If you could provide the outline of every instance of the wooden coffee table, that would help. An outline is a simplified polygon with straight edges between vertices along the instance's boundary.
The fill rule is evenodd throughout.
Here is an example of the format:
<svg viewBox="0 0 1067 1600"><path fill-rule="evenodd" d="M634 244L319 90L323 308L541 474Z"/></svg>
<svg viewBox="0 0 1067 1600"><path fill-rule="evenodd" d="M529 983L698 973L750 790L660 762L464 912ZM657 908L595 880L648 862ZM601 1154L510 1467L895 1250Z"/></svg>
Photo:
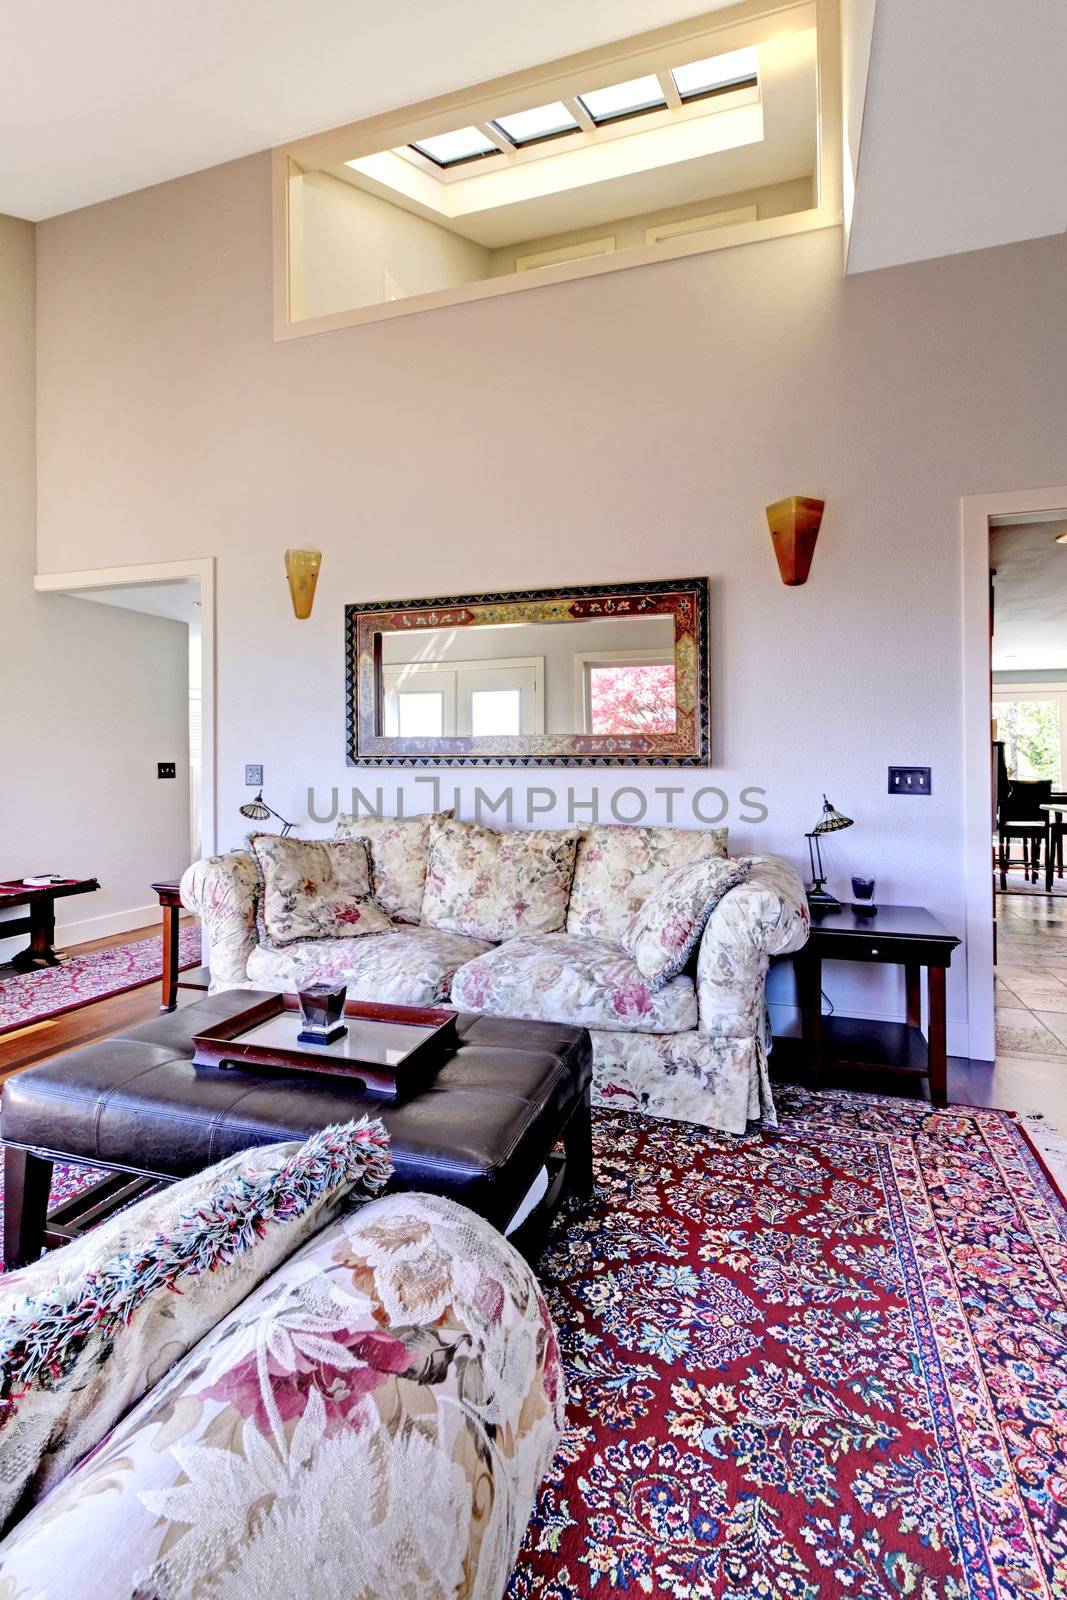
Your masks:
<svg viewBox="0 0 1067 1600"><path fill-rule="evenodd" d="M0 907L25 905L29 908L27 916L0 923L0 936L7 938L26 931L30 934L30 944L11 958L11 965L21 973L60 965L54 948L55 928L55 899L97 891L100 887L98 880L90 878L82 880L75 879L43 886L31 886L18 882L0 883Z"/></svg>

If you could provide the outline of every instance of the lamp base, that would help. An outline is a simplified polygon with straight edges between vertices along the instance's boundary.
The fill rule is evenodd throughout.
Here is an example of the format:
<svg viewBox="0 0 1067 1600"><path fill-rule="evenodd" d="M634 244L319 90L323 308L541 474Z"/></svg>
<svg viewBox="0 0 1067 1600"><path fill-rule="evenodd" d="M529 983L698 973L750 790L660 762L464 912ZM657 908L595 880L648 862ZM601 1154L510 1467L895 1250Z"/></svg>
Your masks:
<svg viewBox="0 0 1067 1600"><path fill-rule="evenodd" d="M810 909L823 913L841 911L841 902L821 885L818 884L807 890L806 897Z"/></svg>

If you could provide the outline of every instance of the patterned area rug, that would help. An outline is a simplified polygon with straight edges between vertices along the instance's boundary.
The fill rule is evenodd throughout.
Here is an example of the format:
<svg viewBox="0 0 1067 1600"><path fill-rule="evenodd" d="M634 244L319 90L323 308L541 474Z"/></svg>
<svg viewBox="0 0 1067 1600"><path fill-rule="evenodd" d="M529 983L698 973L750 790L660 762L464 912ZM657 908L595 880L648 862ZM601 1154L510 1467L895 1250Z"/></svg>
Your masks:
<svg viewBox="0 0 1067 1600"><path fill-rule="evenodd" d="M685 1125L608 1112L596 1116L598 1198L591 1212L558 1219L538 1273L558 1326L569 1379L569 1430L532 1522L508 1591L511 1600L565 1600L622 1593L686 1600L1051 1600L1067 1590L1067 1211L1010 1115L844 1093L815 1095L792 1087L778 1090L782 1129L735 1139Z"/></svg>
<svg viewBox="0 0 1067 1600"><path fill-rule="evenodd" d="M18 972L0 980L0 1034L71 1011L100 998L129 990L162 977L162 937L130 941L113 947L64 958L60 966L23 974ZM181 928L178 941L181 970L201 964L201 935L198 923Z"/></svg>

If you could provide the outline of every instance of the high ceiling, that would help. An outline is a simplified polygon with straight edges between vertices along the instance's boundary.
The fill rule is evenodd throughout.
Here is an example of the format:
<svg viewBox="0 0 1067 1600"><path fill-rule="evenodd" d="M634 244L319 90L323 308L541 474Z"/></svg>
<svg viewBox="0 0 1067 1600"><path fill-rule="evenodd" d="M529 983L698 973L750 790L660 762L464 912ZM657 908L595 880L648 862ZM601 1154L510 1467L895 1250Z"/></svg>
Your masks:
<svg viewBox="0 0 1067 1600"><path fill-rule="evenodd" d="M1067 518L997 527L991 531L991 566L996 569L992 661L995 672L1067 668L1067 544L1056 543L1059 534L1067 532Z"/></svg>
<svg viewBox="0 0 1067 1600"><path fill-rule="evenodd" d="M727 0L600 0L593 4L562 0L502 4L497 0L402 0L309 0L301 7L284 0L104 0L14 0L0 7L0 212L37 220L264 149L289 140L721 8Z"/></svg>
<svg viewBox="0 0 1067 1600"><path fill-rule="evenodd" d="M286 0L95 0L13 0L0 9L0 211L36 220L229 160L294 138L723 7L727 0L543 0L523 5L492 0L403 0L311 0L301 8ZM855 272L1067 230L1067 3L1047 0L877 0L844 0L845 12L875 15L847 270Z"/></svg>

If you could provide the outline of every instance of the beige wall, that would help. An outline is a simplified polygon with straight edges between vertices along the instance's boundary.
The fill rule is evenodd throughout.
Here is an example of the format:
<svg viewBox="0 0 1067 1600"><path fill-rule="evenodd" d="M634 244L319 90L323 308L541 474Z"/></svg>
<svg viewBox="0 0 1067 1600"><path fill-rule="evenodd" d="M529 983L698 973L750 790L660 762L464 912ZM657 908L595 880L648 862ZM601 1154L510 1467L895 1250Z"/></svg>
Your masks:
<svg viewBox="0 0 1067 1600"><path fill-rule="evenodd" d="M175 623L113 611L68 597L35 595L34 360L35 250L32 224L0 216L0 668L0 879L47 871L99 877L102 892L61 902L56 911L66 938L89 939L145 923L152 879L181 868L188 850L188 792L182 769L189 750L183 720L185 627ZM159 758L180 763L177 782L158 782L154 773ZM0 941L0 961L27 942L23 937Z"/></svg>
<svg viewBox="0 0 1067 1600"><path fill-rule="evenodd" d="M325 173L311 173L301 182L302 234L297 317L310 318L477 281L489 275L491 252L451 231Z"/></svg>
<svg viewBox="0 0 1067 1600"><path fill-rule="evenodd" d="M491 254L491 274L497 276L513 273L517 256L556 249L568 245L606 237L615 237L615 250L646 246L645 229L653 225L682 220L695 216L722 212L748 205L756 204L758 221L807 209L814 205L813 179L805 177L757 189L699 200L686 204L567 232L529 240L495 250Z"/></svg>
<svg viewBox="0 0 1067 1600"><path fill-rule="evenodd" d="M403 786L413 806L429 798L412 773L360 773L344 765L344 602L699 573L712 576L714 771L444 773L468 811L475 788L553 791L565 816L568 785L584 797L624 784L645 790L652 821L711 783L728 791L736 842L800 857L824 790L858 825L829 842L833 882L846 893L850 871L876 875L884 900L925 903L962 933L960 494L1062 481L1067 474L1067 240L1060 238L843 279L839 231L825 230L275 344L271 337L270 159L263 154L40 225L40 569L218 555L220 844L241 839L242 763L263 760L269 801L286 815L304 816L307 788ZM827 511L808 585L789 590L779 582L764 516L766 503L793 492L825 496ZM316 543L325 553L314 616L294 621L281 567L286 546ZM828 972L827 989L844 1010L898 1012L903 997L895 977L872 975L868 988L847 968ZM889 762L931 764L933 796L915 801L886 795ZM966 1049L963 953L953 962L949 1011L954 1049ZM765 787L770 817L759 827L738 823L737 794L747 784Z"/></svg>

